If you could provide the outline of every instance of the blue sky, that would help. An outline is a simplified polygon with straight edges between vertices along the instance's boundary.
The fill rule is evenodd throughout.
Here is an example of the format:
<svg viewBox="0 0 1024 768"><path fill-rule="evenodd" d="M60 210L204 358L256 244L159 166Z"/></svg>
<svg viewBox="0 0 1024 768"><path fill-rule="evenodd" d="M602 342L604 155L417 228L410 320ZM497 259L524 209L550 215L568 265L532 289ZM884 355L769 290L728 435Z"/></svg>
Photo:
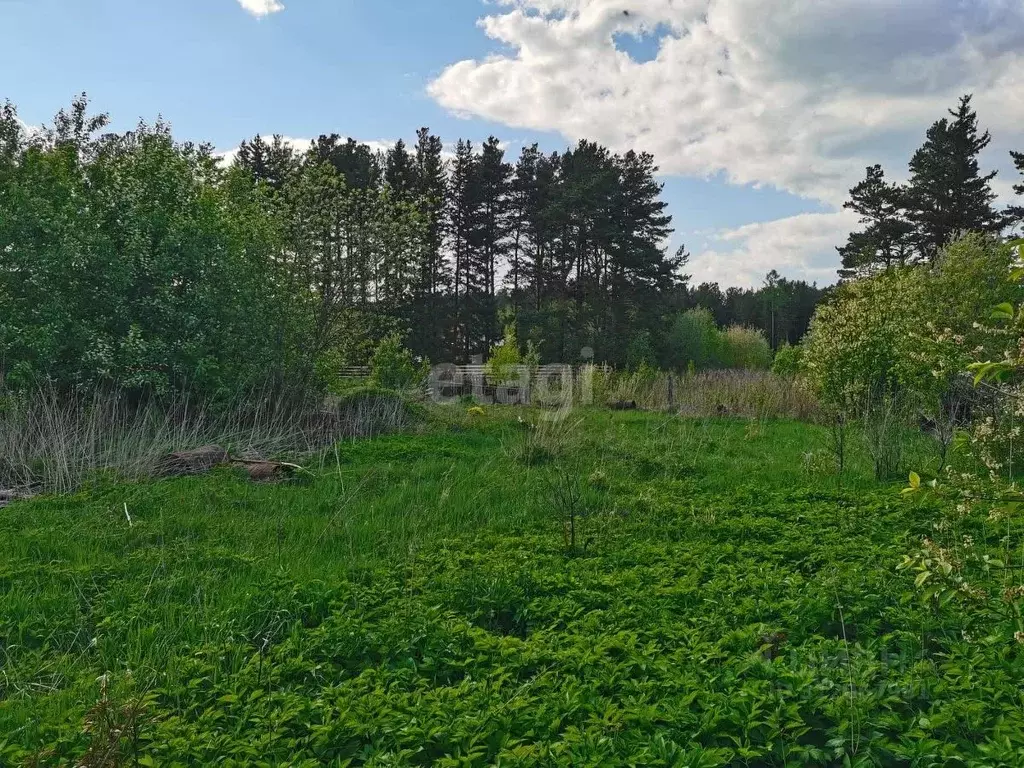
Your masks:
<svg viewBox="0 0 1024 768"><path fill-rule="evenodd" d="M180 138L208 141L225 151L257 132L305 138L332 131L372 142L411 137L418 126L427 125L449 142L461 136L478 141L492 134L510 143L511 154L530 141L555 150L584 135L620 149L632 146L653 151L665 170L665 194L681 241L695 254L695 275L728 283L754 284L773 265L789 275L828 282L835 265L833 251L851 224L836 207L865 162L905 156L956 91L971 81L924 88L932 102L921 107L921 92L900 93L877 82L862 86L864 61L829 60L829 45L808 47L824 17L801 38L792 19L776 31L736 29L745 0L723 0L714 14L683 15L669 0L627 0L637 10L626 15L613 0L519 0L520 5L469 0L79 0L0 0L0 26L6 33L0 51L0 98L12 99L26 123L44 123L81 90L123 130L139 119L167 118ZM793 58L814 51L823 76L808 81ZM741 50L760 47L758 84L744 71ZM859 123L858 108L880 107L898 117ZM845 131L819 116L830 109L854 123ZM732 45L732 53L716 64L709 51ZM850 92L846 103L828 99L844 83ZM885 50L879 58L891 72L899 62ZM711 35L719 42L697 50L695 42ZM731 2L736 18L721 15Z"/></svg>

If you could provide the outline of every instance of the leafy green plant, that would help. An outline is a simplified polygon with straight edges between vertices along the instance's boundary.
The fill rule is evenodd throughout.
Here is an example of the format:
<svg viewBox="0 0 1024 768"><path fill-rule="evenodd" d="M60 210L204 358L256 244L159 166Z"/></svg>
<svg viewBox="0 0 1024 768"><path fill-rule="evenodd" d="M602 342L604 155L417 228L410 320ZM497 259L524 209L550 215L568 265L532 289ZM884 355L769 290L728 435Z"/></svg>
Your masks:
<svg viewBox="0 0 1024 768"><path fill-rule="evenodd" d="M739 326L730 326L721 334L720 349L720 363L724 368L755 370L766 370L770 368L772 360L772 352L768 341L762 332L755 329Z"/></svg>
<svg viewBox="0 0 1024 768"><path fill-rule="evenodd" d="M803 349L801 346L784 343L775 351L771 366L771 371L778 375L792 377L796 376L799 372L801 368Z"/></svg>
<svg viewBox="0 0 1024 768"><path fill-rule="evenodd" d="M514 322L505 326L503 341L493 348L486 365L486 374L490 381L503 384L518 383L520 374L519 367L524 364L523 358L520 352Z"/></svg>
<svg viewBox="0 0 1024 768"><path fill-rule="evenodd" d="M496 408L472 420L459 408L461 432L451 432L442 418L413 432L342 441L325 452L330 461L305 485L255 486L229 473L136 484L97 485L72 496L19 501L0 510L0 562L8 579L1 593L0 764L80 765L118 732L121 764L384 764L566 764L731 766L956 764L1017 766L1024 747L1024 716L1019 707L1019 596L1011 579L1019 562L995 551L1024 535L1020 517L965 519L956 535L971 535L981 548L975 559L945 544L967 585L938 609L914 587L915 567L894 573L912 537L936 535L933 500L907 503L874 478L872 461L859 440L851 441L843 492L826 491L802 469L802 454L825 439L824 427L780 418L762 421L762 438L747 441L745 421L579 408L572 443L544 466L528 470L509 463L502 454L524 411ZM102 697L99 671L128 669L138 682L132 691L119 671L108 679L109 729L89 712ZM549 493L552 481L568 491L576 537ZM141 696L148 691L134 734L119 710ZM911 433L907 450L926 455L926 438Z"/></svg>
<svg viewBox="0 0 1024 768"><path fill-rule="evenodd" d="M411 352L403 346L401 336L395 332L384 337L374 351L370 365L370 385L385 389L400 390L412 388L423 383L429 373L429 361L416 362Z"/></svg>

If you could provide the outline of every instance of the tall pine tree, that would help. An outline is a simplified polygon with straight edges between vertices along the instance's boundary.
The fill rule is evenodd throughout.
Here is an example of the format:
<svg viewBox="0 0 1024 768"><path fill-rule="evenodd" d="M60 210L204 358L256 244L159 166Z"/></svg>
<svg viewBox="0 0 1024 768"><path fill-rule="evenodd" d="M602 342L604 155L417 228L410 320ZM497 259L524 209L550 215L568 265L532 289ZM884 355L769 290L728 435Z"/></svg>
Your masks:
<svg viewBox="0 0 1024 768"><path fill-rule="evenodd" d="M410 345L415 352L434 360L446 359L446 320L450 312L448 289L450 285L450 274L443 250L447 227L446 204L448 183L441 139L424 127L417 130L417 141L414 155L415 205L423 226L423 237L417 258L418 274L414 290L414 300L410 312Z"/></svg>
<svg viewBox="0 0 1024 768"><path fill-rule="evenodd" d="M508 251L510 188L512 169L504 160L504 152L498 140L492 136L484 143L475 167L474 183L476 208L471 226L470 247L466 266L467 312L473 343L485 353L501 335L497 316L497 277L499 268L505 264Z"/></svg>
<svg viewBox="0 0 1024 768"><path fill-rule="evenodd" d="M395 198L403 202L407 202L413 199L416 193L416 169L414 159L407 149L404 141L400 139L387 152L385 158L384 181L391 191Z"/></svg>
<svg viewBox="0 0 1024 768"><path fill-rule="evenodd" d="M452 161L448 193L449 246L452 262L452 301L451 350L456 358L467 362L470 357L472 344L468 319L467 298L469 291L468 273L470 266L470 253L473 246L474 228L477 220L478 200L477 160L471 142L460 139L457 143L455 155Z"/></svg>
<svg viewBox="0 0 1024 768"><path fill-rule="evenodd" d="M1015 224L1019 224L1024 223L1024 205L1013 205L1008 207L1007 214L1010 223ZM1011 155L1016 169L1024 178L1024 152L1019 152L1011 151ZM1014 185L1013 189L1016 195L1024 197L1024 179L1019 183Z"/></svg>
<svg viewBox="0 0 1024 768"><path fill-rule="evenodd" d="M280 192L299 166L299 160L293 148L283 140L282 136L275 134L269 143L259 135L241 143L235 160L236 164L249 172L256 181L265 183L276 192Z"/></svg>
<svg viewBox="0 0 1024 768"><path fill-rule="evenodd" d="M850 200L844 204L844 208L855 211L860 217L860 222L866 226L864 230L850 234L847 245L837 248L842 260L841 276L850 277L882 268L886 269L906 263L914 253L913 233L915 228L907 218L905 208L907 193L905 188L885 181L884 172L879 164L867 168L865 178L850 190Z"/></svg>
<svg viewBox="0 0 1024 768"><path fill-rule="evenodd" d="M971 95L964 95L956 110L950 110L950 117L939 120L928 129L925 143L914 155L910 163L911 174L906 204L910 221L914 224L916 245L923 259L932 260L944 246L960 233L972 231L998 234L1005 226L1006 218L992 207L996 196L989 185L997 173L980 174L978 156L992 141L989 132L979 132L976 112L970 107Z"/></svg>

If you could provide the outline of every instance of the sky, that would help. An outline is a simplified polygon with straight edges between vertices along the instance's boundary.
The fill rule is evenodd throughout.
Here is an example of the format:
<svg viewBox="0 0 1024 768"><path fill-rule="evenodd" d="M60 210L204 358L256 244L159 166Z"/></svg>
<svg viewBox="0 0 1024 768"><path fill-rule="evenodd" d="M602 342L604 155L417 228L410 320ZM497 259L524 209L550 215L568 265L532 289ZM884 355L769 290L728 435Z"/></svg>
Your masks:
<svg viewBox="0 0 1024 768"><path fill-rule="evenodd" d="M181 139L205 141L228 153L248 136L279 133L300 143L322 133L338 133L376 144L411 138L424 125L446 140L500 138L513 156L534 141L550 152L587 137L620 152L632 148L654 153L676 231L669 246L687 245L694 282L757 286L769 270L824 285L835 281L836 249L858 222L841 204L869 164L882 163L892 179L905 179L907 162L929 126L965 93L973 93L981 124L994 135L982 165L1000 172L993 187L1007 203L1016 178L1007 150L1024 150L1024 0L0 0L0 99L11 99L25 123L40 125L84 90L97 111L108 112L117 131L163 116Z"/></svg>

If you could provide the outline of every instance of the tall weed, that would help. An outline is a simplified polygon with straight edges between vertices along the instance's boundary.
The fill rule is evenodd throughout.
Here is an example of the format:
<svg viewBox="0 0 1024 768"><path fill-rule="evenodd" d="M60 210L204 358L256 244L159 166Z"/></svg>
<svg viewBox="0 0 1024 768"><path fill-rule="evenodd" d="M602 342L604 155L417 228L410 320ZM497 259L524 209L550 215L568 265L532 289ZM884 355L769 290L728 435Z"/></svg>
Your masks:
<svg viewBox="0 0 1024 768"><path fill-rule="evenodd" d="M774 418L815 419L819 411L817 400L799 378L782 376L765 371L739 370L721 370L682 375L648 371L614 376L605 389L609 394L607 400L635 401L639 407L654 410L673 410L687 416L734 416L757 419Z"/></svg>
<svg viewBox="0 0 1024 768"><path fill-rule="evenodd" d="M162 459L171 451L185 450L216 443L242 459L301 454L321 450L340 438L381 434L401 429L413 421L409 406L398 394L375 390L362 390L328 402L314 401L299 404L258 392L237 398L230 406L214 409L183 396L171 402L138 403L121 392L64 393L43 386L29 393L9 396L0 412L0 487L46 493L70 493L94 474L108 472L125 479L141 479L155 474Z"/></svg>

